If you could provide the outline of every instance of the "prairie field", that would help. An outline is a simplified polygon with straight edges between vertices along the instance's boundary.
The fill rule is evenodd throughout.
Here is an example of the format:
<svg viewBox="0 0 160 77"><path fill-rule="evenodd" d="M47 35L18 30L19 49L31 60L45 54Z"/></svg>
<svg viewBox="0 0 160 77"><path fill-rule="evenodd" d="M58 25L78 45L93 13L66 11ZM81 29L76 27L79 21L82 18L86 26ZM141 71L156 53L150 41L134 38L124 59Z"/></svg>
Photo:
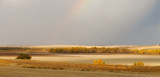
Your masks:
<svg viewBox="0 0 160 77"><path fill-rule="evenodd" d="M0 56L0 75L3 77L48 77L159 77L160 73L160 66L159 59L160 61L160 56L152 55L107 55L96 55L72 54L55 54L46 56L48 55L41 56L43 55L37 56L39 55L33 56L32 55L32 60L15 60L16 56ZM101 60L105 61L106 65L97 65L93 64L93 60L103 59ZM139 67L133 66L134 61L135 62L140 62L138 61L144 62L145 66Z"/></svg>
<svg viewBox="0 0 160 77"><path fill-rule="evenodd" d="M0 59L0 76L5 77L159 77L160 73L160 67L158 66L149 66L137 67L133 66L117 65L104 65L86 64L71 63L57 62L46 62L42 61L26 60L8 60Z"/></svg>
<svg viewBox="0 0 160 77"><path fill-rule="evenodd" d="M60 62L75 63L89 64L93 64L94 59L95 60L102 59L104 61L105 61L106 64L121 65L133 65L134 62L143 62L145 65L150 66L160 66L160 56L156 55L158 56L154 55L91 55L75 54L74 55L68 54L53 54L55 55L45 56L32 56L32 60L43 61L56 62ZM0 59L14 59L17 57L15 56L0 56Z"/></svg>
<svg viewBox="0 0 160 77"><path fill-rule="evenodd" d="M159 77L159 74L148 74L132 73L124 73L120 72L122 73L118 72L120 73L111 72L97 71L98 72L92 71L82 71L66 70L60 70L44 69L38 69L28 68L24 68L9 66L11 67L5 66L0 66L0 76L3 77Z"/></svg>

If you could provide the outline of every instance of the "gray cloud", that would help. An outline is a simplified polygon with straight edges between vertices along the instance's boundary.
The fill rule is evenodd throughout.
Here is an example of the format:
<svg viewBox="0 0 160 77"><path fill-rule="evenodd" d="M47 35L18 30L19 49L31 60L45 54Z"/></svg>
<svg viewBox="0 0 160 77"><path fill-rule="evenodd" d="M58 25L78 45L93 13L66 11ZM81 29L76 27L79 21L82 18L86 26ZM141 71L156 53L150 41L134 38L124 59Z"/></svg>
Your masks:
<svg viewBox="0 0 160 77"><path fill-rule="evenodd" d="M68 17L74 6L78 0L46 0L48 1L40 0L0 0L0 34L1 36L0 41L0 45L50 45L63 44L70 45L68 44L91 45L128 45L136 44L140 45L147 44L153 44L158 43L159 39L159 29L160 19L159 15L160 9L159 11L160 6L159 5L160 1L156 0L119 0L121 1L113 0L90 0L79 13L75 14L74 13L72 17Z"/></svg>

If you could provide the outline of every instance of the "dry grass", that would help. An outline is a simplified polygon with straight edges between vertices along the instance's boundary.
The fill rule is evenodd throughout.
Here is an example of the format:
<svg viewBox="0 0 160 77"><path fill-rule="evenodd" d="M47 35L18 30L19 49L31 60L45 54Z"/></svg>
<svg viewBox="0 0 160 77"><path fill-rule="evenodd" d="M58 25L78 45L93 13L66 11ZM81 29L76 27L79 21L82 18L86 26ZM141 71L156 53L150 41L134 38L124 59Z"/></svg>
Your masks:
<svg viewBox="0 0 160 77"><path fill-rule="evenodd" d="M32 68L47 69L51 69L66 70L73 70L88 71L98 71L96 70L103 71L118 72L137 72L152 73L160 73L160 66L145 66L141 67L133 66L117 65L102 65L86 64L78 64L70 63L54 62L44 62L40 61L24 60L0 60L0 64L3 65L14 65L23 67L28 68Z"/></svg>
<svg viewBox="0 0 160 77"><path fill-rule="evenodd" d="M144 62L145 65L152 66L160 66L160 61L159 63L160 57L160 56L150 55L122 55L124 54L118 55L88 55L78 54L70 55L72 54L67 54L63 55L59 54L58 55L48 56L32 56L32 60L44 61L55 62L61 62L74 63L93 64L93 61L96 60L102 59L106 64L119 65L133 65L134 62ZM0 56L0 59L14 59L12 60L16 59L16 56Z"/></svg>

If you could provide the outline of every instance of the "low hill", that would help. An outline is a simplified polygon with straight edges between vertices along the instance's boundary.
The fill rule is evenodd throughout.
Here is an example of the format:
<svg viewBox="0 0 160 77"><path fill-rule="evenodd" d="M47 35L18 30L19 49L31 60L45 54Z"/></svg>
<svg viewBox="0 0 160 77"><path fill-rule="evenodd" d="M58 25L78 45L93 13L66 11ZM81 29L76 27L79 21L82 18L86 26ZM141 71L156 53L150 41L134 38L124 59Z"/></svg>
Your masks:
<svg viewBox="0 0 160 77"><path fill-rule="evenodd" d="M160 49L160 45L146 45L142 46L134 45L120 45L106 46L90 46L76 45L49 45L47 46L32 46L30 47L44 48L61 48L74 47L84 47L89 48L94 47L103 48L101 47L110 48L121 48L134 49L142 50L142 49L146 50L144 49Z"/></svg>
<svg viewBox="0 0 160 77"><path fill-rule="evenodd" d="M106 46L92 46L78 45L46 45L42 46L0 46L1 47L18 47L22 48L20 47L25 48L25 47L34 48L62 48L75 47L84 47L89 48L93 47L102 48L102 47L107 48L120 48L133 49L133 50L136 49L141 50L154 49L160 49L160 45L142 45L144 46L140 45L142 46L138 45L140 46L136 45L120 45Z"/></svg>

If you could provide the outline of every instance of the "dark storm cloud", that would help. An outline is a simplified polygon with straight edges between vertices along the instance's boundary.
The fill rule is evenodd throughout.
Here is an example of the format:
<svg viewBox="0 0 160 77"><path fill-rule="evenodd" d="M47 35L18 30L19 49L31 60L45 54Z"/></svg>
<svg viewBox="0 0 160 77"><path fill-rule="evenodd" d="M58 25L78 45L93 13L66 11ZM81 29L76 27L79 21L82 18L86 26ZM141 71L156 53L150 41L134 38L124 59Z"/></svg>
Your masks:
<svg viewBox="0 0 160 77"><path fill-rule="evenodd" d="M92 0L88 1L88 4L84 5L82 10L77 14L73 15L73 17L68 17L71 13L74 6L79 0L0 0L0 45L54 45L59 44L73 45L77 44L82 45L127 45L137 44L139 45L148 44L154 44L158 42L160 37L159 35L160 23L160 17L159 13L160 13L159 7L160 0L119 0L121 1L113 0Z"/></svg>

